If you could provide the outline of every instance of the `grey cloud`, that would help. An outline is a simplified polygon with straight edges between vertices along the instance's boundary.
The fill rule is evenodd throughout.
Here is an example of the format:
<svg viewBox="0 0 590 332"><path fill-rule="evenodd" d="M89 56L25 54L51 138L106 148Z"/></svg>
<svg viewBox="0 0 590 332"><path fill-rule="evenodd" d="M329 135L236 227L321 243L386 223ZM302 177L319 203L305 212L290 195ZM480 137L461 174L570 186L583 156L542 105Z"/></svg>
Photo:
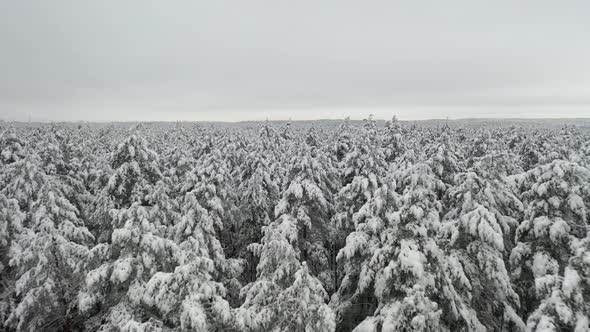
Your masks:
<svg viewBox="0 0 590 332"><path fill-rule="evenodd" d="M143 113L155 119L169 119L172 115L188 119L227 118L276 115L285 116L294 112L316 116L364 112L368 109L420 108L425 117L464 116L466 107L473 107L472 116L488 116L491 108L514 107L513 112L525 112L522 107L544 106L540 116L563 116L565 108L571 109L567 116L584 116L590 104L590 45L587 41L589 4L583 1L571 1L566 4L553 1L453 1L449 2L365 1L228 1L122 1L110 0L91 2L68 0L42 1L2 1L0 11L0 118L21 119L30 114L33 119L111 120L142 118Z"/></svg>

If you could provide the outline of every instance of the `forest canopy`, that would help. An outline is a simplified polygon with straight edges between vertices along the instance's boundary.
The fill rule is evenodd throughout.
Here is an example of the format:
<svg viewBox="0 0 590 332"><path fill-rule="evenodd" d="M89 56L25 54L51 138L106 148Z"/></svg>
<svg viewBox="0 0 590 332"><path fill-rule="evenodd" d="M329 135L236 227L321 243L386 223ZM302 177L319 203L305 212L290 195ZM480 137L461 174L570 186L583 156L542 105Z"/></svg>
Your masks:
<svg viewBox="0 0 590 332"><path fill-rule="evenodd" d="M587 127L522 121L513 123L401 122L394 118L388 121L276 122L232 124L196 123L89 124L85 123L25 124L0 123L0 326L7 331L513 331L590 331L590 133Z"/></svg>

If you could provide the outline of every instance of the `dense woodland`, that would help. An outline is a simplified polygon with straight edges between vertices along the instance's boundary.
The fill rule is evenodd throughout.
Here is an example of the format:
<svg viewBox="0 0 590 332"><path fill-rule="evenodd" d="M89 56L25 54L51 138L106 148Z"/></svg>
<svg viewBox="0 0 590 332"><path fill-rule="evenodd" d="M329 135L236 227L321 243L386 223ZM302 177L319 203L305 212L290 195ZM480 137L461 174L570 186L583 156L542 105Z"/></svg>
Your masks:
<svg viewBox="0 0 590 332"><path fill-rule="evenodd" d="M358 331L590 331L590 132L574 126L462 126L442 121L435 125L399 122L395 118L385 123L376 121L298 124L269 122L235 126L216 124L53 124L31 125L0 123L0 326L9 331Z"/></svg>

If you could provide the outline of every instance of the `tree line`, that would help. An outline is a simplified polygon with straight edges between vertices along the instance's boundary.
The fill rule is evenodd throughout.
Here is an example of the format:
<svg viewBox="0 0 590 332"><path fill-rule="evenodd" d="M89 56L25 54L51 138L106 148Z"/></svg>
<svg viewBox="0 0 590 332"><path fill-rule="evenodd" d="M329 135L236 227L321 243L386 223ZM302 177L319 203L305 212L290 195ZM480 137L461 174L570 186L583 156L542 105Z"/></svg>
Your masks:
<svg viewBox="0 0 590 332"><path fill-rule="evenodd" d="M167 125L148 123L135 125L51 124L21 127L2 122L0 144L0 322L7 331L353 331L589 331L590 308L590 136L587 131L570 125L557 129L509 126L472 128L441 122L434 126L400 122L395 117L384 124L370 118L358 123L346 119L337 125L316 122L298 126L268 122L240 126L182 123Z"/></svg>

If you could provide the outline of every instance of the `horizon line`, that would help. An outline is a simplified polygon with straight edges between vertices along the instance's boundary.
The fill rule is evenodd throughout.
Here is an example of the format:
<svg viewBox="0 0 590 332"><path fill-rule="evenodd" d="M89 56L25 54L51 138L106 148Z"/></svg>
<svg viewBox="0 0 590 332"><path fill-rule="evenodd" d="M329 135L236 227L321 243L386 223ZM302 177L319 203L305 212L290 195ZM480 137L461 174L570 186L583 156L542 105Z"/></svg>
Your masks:
<svg viewBox="0 0 590 332"><path fill-rule="evenodd" d="M239 120L235 121L221 120L150 120L146 121L138 120L126 120L122 121L112 120L32 120L27 121L19 120L10 120L0 119L0 122L6 123L35 124L66 123L97 123L101 124L116 123L234 123L232 124L259 122L300 122L323 121L342 121L348 118L352 121L363 121L369 117L364 117L360 119L348 117L340 118L319 118L299 119L295 120L291 119L279 119ZM441 118L413 119L401 119L397 116L397 121L402 122L417 122L440 121L480 121L484 120L501 121L509 120L514 121L521 121L544 120L548 121L563 120L583 120L590 121L590 117L472 117L450 118L451 117ZM392 118L387 119L381 118L373 118L374 121L388 121Z"/></svg>

